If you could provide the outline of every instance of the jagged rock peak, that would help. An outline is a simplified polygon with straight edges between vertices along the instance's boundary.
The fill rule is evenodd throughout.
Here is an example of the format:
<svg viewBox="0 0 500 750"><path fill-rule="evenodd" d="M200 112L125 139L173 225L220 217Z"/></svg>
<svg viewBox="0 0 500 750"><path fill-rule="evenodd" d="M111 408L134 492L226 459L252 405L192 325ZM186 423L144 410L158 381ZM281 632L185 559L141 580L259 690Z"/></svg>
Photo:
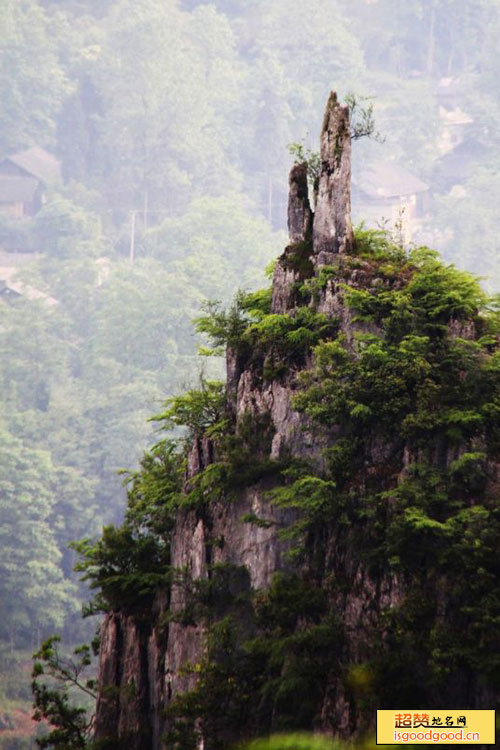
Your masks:
<svg viewBox="0 0 500 750"><path fill-rule="evenodd" d="M317 266L331 262L331 254L348 253L353 243L353 236L351 220L351 199L350 194L351 172L351 145L349 111L348 107L339 103L335 91L329 97L323 121L321 136L321 164L318 182L313 228L314 253Z"/></svg>
<svg viewBox="0 0 500 750"><path fill-rule="evenodd" d="M349 109L338 102L336 94L332 92L329 97L324 117L321 135L320 169L315 184L315 213L311 208L308 193L308 161L293 165L289 177L288 223L290 242L276 266L273 280L272 313L292 313L298 303L297 283L317 273L321 266L333 264L335 255L342 253L349 254L353 244L353 233L350 215L351 147Z"/></svg>
<svg viewBox="0 0 500 750"><path fill-rule="evenodd" d="M308 166L306 162L292 166L289 177L288 220L288 226L290 243L294 243L302 241L310 236L312 227L312 212L310 206L308 195Z"/></svg>

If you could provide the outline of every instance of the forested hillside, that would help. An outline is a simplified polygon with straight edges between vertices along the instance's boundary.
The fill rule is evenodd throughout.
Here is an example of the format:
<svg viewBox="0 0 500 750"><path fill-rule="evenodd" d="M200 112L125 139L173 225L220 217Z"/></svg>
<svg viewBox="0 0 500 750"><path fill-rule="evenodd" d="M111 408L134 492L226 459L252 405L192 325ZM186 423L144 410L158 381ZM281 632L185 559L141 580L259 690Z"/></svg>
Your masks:
<svg viewBox="0 0 500 750"><path fill-rule="evenodd" d="M485 276L488 289L499 290L497 214L500 192L497 121L499 112L497 37L500 30L500 3L490 0L308 0L307 9L297 0L214 0L0 0L0 379L1 385L0 450L0 710L12 711L29 697L28 677L8 680L14 668L24 669L31 649L56 629L71 644L93 633L95 624L80 620L80 610L89 593L72 571L76 558L70 541L98 535L103 524L122 521L125 503L122 469L135 470L145 449L159 440L149 416L162 412L164 399L223 372L223 361L199 356L192 322L210 298L227 304L238 288L250 291L263 285L266 266L281 253L285 238L289 143L315 149L325 98L333 86L343 98L353 91L360 108L372 107L379 138L353 140L353 217L391 225L399 220L402 239L439 247L446 260ZM59 163L51 178L40 182L33 210L23 209L9 170L30 149L43 149ZM22 189L35 189L32 175Z"/></svg>

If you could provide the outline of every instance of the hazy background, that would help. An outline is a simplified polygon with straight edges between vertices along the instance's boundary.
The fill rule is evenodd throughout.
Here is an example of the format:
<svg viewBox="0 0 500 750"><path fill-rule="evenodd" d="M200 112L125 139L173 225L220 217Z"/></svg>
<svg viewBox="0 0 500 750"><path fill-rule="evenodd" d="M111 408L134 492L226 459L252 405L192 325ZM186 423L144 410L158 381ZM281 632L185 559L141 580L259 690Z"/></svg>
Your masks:
<svg viewBox="0 0 500 750"><path fill-rule="evenodd" d="M103 523L119 519L125 502L119 468L133 468L154 435L147 417L159 409L163 399L199 377L201 364L191 323L205 298L230 299L237 290L265 284L264 268L285 246L287 175L291 162L287 144L300 141L315 149L328 91L372 97L376 125L385 142L362 140L354 144L353 205L355 219L390 226L400 218L405 241L437 246L446 259L485 277L490 290L500 289L498 219L500 196L499 148L500 2L491 0L220 0L209 4L191 0L0 0L0 747L18 750L2 736L2 711L20 712L30 696L24 667L31 650L54 629L62 632L69 643L89 634L78 613L87 594L72 572L74 560L68 541L98 533Z"/></svg>

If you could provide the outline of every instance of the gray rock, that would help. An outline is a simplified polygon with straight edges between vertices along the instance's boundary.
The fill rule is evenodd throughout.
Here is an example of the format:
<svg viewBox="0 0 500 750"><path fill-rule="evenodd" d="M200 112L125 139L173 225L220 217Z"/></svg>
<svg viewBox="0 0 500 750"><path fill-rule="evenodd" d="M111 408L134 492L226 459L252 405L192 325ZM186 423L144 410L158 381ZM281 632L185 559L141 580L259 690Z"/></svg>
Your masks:
<svg viewBox="0 0 500 750"><path fill-rule="evenodd" d="M313 229L314 254L318 256L322 253L348 253L353 243L353 234L350 214L351 210L350 188L351 174L351 145L348 107L339 104L336 94L331 92L327 105L321 135L321 167L318 184Z"/></svg>
<svg viewBox="0 0 500 750"><path fill-rule="evenodd" d="M288 220L288 227L290 243L295 243L304 240L310 236L312 224L312 215L308 195L308 168L307 163L303 163L294 166L291 170L289 177Z"/></svg>

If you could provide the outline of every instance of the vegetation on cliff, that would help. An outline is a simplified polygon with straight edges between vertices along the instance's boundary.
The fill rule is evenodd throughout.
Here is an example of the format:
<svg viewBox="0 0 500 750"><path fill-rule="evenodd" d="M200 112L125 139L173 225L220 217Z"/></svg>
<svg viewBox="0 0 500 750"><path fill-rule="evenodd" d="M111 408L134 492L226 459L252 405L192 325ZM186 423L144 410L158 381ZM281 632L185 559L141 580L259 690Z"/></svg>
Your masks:
<svg viewBox="0 0 500 750"><path fill-rule="evenodd" d="M202 660L184 667L196 677L196 688L173 698L167 710L169 722L168 746L186 750L195 747L199 730L224 746L224 738L313 728L328 679L335 672L361 717L382 706L433 705L441 692L452 696L454 681L498 691L500 599L498 549L500 529L496 471L500 448L500 323L495 302L486 297L475 278L444 263L425 247L406 252L385 233L358 229L354 252L301 283L305 304L283 315L269 313L269 291L239 296L227 313L213 305L198 323L216 348L229 345L258 379L286 378L295 387L294 408L305 416L318 440L325 438L322 464L288 455L269 459L272 430L264 415L240 417L237 426L222 385L210 382L168 402L158 419L166 429L184 424L188 431L179 439L160 441L129 479L129 506L123 527L108 527L99 541L80 543L81 568L98 592L96 605L148 618L155 591L173 580L186 587L188 604L182 611L171 610L165 620L205 627L206 647ZM190 581L185 571L171 568L168 547L177 514L191 508L200 513L213 502L230 502L238 488L261 482L265 476L269 503L294 509L294 522L278 533L290 540L291 573L277 573L269 590L252 590L244 567L213 565L208 580ZM349 635L339 614L351 565L358 566L375 586L398 588L401 594L373 615L372 626L361 635L363 658L350 662ZM340 332L338 321L317 310L318 298L336 283L351 318L351 338ZM209 441L212 460L189 480L183 478L192 441ZM268 520L255 514L240 521L266 526ZM333 536L336 564L331 560Z"/></svg>

